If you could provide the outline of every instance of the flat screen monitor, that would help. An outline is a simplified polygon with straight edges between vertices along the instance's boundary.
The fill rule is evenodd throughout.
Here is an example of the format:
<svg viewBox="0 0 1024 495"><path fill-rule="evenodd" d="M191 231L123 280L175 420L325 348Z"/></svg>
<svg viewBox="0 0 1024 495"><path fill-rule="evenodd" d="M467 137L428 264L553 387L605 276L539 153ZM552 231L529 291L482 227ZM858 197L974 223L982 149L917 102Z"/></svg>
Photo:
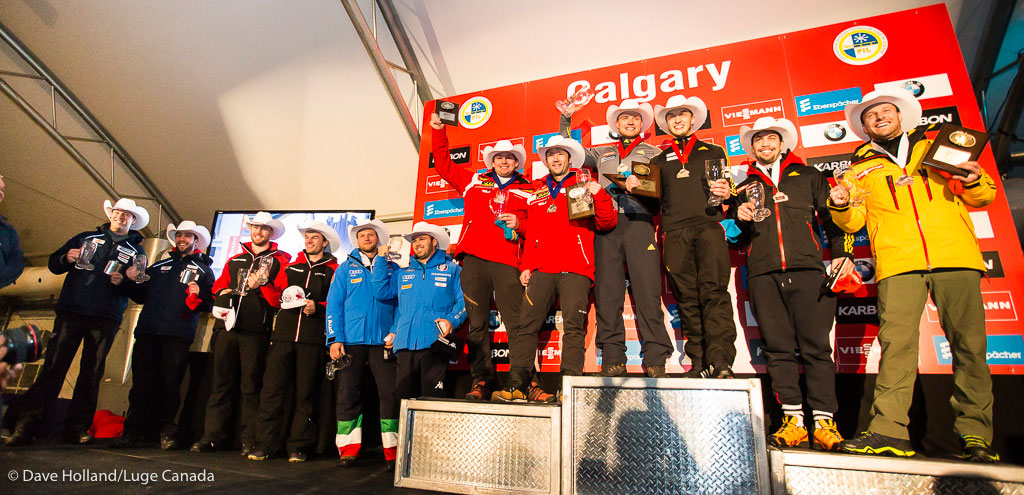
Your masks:
<svg viewBox="0 0 1024 495"><path fill-rule="evenodd" d="M285 233L273 242L278 243L278 248L290 254L293 260L304 248L304 238L297 229L316 220L321 221L335 229L341 238L341 246L332 249L335 254L343 257L353 249L348 237L348 227L363 219L373 219L374 210L326 210L314 211L278 210L268 212L276 219L280 220L285 225ZM250 235L245 220L251 218L258 211L216 211L213 223L211 244L207 254L213 259L212 268L218 278L226 261L241 251L241 243L250 241Z"/></svg>

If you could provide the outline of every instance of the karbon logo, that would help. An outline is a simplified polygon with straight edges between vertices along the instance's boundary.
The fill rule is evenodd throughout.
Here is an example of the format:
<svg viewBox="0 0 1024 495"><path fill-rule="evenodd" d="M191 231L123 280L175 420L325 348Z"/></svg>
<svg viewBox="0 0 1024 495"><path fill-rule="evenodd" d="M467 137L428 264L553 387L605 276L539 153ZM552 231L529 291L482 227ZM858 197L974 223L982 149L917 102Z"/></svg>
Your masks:
<svg viewBox="0 0 1024 495"><path fill-rule="evenodd" d="M833 46L834 53L839 60L851 65L866 65L874 62L882 57L887 50L888 44L886 36L878 29L868 26L854 26L843 31L834 39Z"/></svg>
<svg viewBox="0 0 1024 495"><path fill-rule="evenodd" d="M460 109L459 116L460 125L468 129L475 129L481 127L488 121L491 116L493 108L491 102L486 97L480 96L476 96L466 101Z"/></svg>
<svg viewBox="0 0 1024 495"><path fill-rule="evenodd" d="M754 123L758 118L769 116L776 118L785 118L782 98L722 107L722 126L733 126Z"/></svg>

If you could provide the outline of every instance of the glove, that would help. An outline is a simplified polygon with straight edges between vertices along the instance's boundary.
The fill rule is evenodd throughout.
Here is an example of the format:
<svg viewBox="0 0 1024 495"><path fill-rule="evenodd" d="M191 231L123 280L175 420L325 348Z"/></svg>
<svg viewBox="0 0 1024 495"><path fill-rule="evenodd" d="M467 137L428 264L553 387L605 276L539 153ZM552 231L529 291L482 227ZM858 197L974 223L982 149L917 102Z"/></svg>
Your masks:
<svg viewBox="0 0 1024 495"><path fill-rule="evenodd" d="M953 195L959 196L963 194L965 190L963 186L962 180L953 177L950 173L940 170L936 170L947 182L947 186Z"/></svg>
<svg viewBox="0 0 1024 495"><path fill-rule="evenodd" d="M186 305L192 310L194 310L200 306L202 302L201 298L197 295L189 292L186 298Z"/></svg>
<svg viewBox="0 0 1024 495"><path fill-rule="evenodd" d="M500 220L496 220L494 225L501 227L504 232L504 237L506 240L514 242L518 240L518 232L513 229L509 228L504 221Z"/></svg>
<svg viewBox="0 0 1024 495"><path fill-rule="evenodd" d="M738 241L742 231L736 224L735 220L731 219L727 219L720 222L725 232L726 239L730 243L734 243Z"/></svg>

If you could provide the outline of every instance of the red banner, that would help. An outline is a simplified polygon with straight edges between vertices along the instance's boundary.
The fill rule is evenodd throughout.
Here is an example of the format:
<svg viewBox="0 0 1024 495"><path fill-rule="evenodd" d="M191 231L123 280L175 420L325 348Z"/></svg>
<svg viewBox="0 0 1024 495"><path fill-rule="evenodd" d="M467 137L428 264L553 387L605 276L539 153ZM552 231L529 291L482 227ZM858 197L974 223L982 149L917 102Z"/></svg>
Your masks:
<svg viewBox="0 0 1024 495"><path fill-rule="evenodd" d="M536 154L536 144L557 131L559 114L553 103L587 86L596 94L592 103L573 115L573 135L587 147L610 142L605 117L607 107L630 97L662 105L671 95L700 96L709 106L708 124L696 135L724 147L738 175L745 157L738 140L739 128L763 116L784 117L796 123L801 139L794 152L827 175L861 143L846 126L842 108L872 90L895 86L911 89L924 108L923 122L954 122L976 130L984 128L951 23L943 4L928 7L502 87L445 99L461 104L458 127L447 127L453 161L475 170L482 167L482 149L502 138L523 143L529 154L525 175L538 177L546 173ZM993 374L1024 374L1024 336L1015 301L1021 295L1024 260L1005 197L1001 194L991 206L970 212L989 273L982 283L988 334L988 361ZM856 266L868 285L861 295L840 298L836 317L834 354L838 372L877 372L878 358L875 266L864 230L856 235ZM425 132L421 144L415 218L447 226L457 239L462 216L462 198L432 170L430 132ZM733 276L731 286L738 331L736 372L764 372L763 344L745 292L744 255L733 251ZM921 318L919 370L924 373L951 373L951 357L933 305L929 302ZM542 371L558 371L560 314L553 311L543 332L538 350ZM678 345L668 364L669 372L681 372L688 364L681 355L682 340L675 304L665 282L666 327ZM629 297L624 311L630 372L640 372L640 349ZM496 313L492 313L493 356L500 370L507 370L507 337ZM600 360L593 343L595 317L590 309L586 371L597 371ZM1002 190L994 159L987 148L980 161ZM647 142L664 146L668 137L654 134ZM434 104L425 105L425 128ZM465 355L456 366L465 367Z"/></svg>

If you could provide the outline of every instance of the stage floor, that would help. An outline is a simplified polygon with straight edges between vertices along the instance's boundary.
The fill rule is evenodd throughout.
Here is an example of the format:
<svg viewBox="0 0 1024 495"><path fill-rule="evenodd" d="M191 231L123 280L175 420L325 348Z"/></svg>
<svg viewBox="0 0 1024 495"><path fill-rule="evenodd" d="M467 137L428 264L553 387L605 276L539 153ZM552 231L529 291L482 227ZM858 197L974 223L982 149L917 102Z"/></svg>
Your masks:
<svg viewBox="0 0 1024 495"><path fill-rule="evenodd" d="M359 465L349 468L340 468L335 457L315 457L304 463L289 463L286 458L279 457L266 461L251 461L243 458L234 450L194 455L186 450L163 451L156 447L118 450L106 448L106 440L99 440L92 446L80 446L42 441L29 447L13 448L0 447L0 494L119 493L125 492L170 493L212 492L223 493L313 493L336 491L353 494L410 494L427 492L393 487L393 471L384 470L383 455L379 447L367 452ZM109 477L113 474L121 479L110 482L99 477ZM25 480L26 475L37 479Z"/></svg>

